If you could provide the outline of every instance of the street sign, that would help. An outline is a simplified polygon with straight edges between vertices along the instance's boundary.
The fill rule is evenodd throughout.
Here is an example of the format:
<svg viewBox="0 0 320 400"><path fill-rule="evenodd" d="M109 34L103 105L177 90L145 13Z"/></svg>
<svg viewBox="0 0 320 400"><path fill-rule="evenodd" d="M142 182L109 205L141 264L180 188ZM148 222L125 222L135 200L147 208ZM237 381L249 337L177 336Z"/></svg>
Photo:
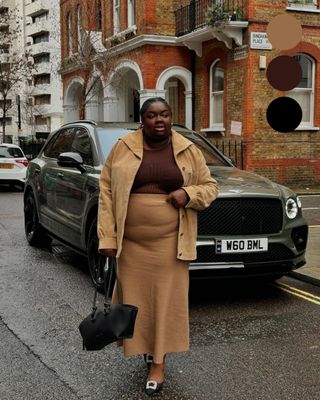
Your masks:
<svg viewBox="0 0 320 400"><path fill-rule="evenodd" d="M259 49L272 50L272 45L269 41L266 32L251 32L250 35L250 48L255 49Z"/></svg>

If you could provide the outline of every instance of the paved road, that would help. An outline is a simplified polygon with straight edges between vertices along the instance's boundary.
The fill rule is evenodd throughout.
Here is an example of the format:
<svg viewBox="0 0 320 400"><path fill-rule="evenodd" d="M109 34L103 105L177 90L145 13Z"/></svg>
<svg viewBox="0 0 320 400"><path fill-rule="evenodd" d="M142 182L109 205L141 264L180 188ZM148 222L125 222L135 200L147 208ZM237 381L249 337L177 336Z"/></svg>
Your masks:
<svg viewBox="0 0 320 400"><path fill-rule="evenodd" d="M121 399L136 400L146 398L142 389L146 375L145 367L140 357L124 359L113 344L100 352L88 353L82 351L80 336L77 329L78 323L90 311L92 289L86 269L86 260L58 245L48 249L35 249L28 246L24 238L22 212L22 194L5 192L0 191L0 400L26 400ZM175 400L285 400L289 399L316 400L320 399L320 292L319 288L286 277L274 285L243 284L244 282L220 284L192 282L190 292L191 351L187 354L169 355L165 390L157 398Z"/></svg>

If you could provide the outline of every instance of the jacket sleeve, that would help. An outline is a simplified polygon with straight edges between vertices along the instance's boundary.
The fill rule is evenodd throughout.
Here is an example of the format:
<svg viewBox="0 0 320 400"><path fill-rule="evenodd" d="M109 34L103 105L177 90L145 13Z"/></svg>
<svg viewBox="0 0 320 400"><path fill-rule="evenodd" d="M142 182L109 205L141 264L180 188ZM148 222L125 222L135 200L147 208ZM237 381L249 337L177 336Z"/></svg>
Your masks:
<svg viewBox="0 0 320 400"><path fill-rule="evenodd" d="M205 158L200 150L194 146L192 146L193 156L195 159L195 166L198 171L198 179L196 184L187 186L183 188L189 196L189 201L185 207L190 208L197 210L202 210L206 208L214 201L217 196L219 192L218 185L215 179L212 178L210 171L206 164Z"/></svg>
<svg viewBox="0 0 320 400"><path fill-rule="evenodd" d="M112 165L116 144L115 144L106 160L103 168L101 174L99 182L100 189L99 198L98 215L97 228L97 232L99 240L99 249L117 249L117 245L116 224L113 208L112 194L111 185Z"/></svg>

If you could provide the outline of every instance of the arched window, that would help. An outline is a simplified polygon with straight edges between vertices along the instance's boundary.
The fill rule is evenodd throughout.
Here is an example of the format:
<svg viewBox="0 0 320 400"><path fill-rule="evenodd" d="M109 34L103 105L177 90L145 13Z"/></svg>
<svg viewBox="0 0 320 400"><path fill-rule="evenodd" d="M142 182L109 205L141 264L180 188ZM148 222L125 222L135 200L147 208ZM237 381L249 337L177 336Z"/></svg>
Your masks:
<svg viewBox="0 0 320 400"><path fill-rule="evenodd" d="M130 27L134 25L135 23L135 4L134 0L128 0L127 4L128 16L127 15L128 23L128 27Z"/></svg>
<svg viewBox="0 0 320 400"><path fill-rule="evenodd" d="M120 0L113 0L113 24L114 34L116 34L120 32Z"/></svg>
<svg viewBox="0 0 320 400"><path fill-rule="evenodd" d="M220 129L224 129L223 112L224 88L224 69L220 66L222 65L219 59L213 62L210 68L210 127Z"/></svg>
<svg viewBox="0 0 320 400"><path fill-rule="evenodd" d="M82 41L82 16L81 9L80 5L78 5L77 10L77 33L78 47L78 51L80 50Z"/></svg>
<svg viewBox="0 0 320 400"><path fill-rule="evenodd" d="M72 26L72 18L71 13L70 11L67 15L67 34L68 52L69 57L73 52L73 43Z"/></svg>
<svg viewBox="0 0 320 400"><path fill-rule="evenodd" d="M314 100L315 78L315 62L309 55L298 53L293 56L300 63L302 70L302 77L298 85L292 90L287 92L288 96L295 99L300 105L302 109L303 114L301 123L298 128L302 129L304 128L313 127L314 115Z"/></svg>

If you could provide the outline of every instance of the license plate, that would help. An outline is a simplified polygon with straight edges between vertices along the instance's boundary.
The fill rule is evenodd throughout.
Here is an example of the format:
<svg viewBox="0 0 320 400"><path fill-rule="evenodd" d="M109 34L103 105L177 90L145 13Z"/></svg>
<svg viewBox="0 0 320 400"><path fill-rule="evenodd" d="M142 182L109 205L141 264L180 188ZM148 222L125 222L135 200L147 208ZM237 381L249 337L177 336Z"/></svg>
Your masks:
<svg viewBox="0 0 320 400"><path fill-rule="evenodd" d="M234 239L228 240L230 239L216 240L216 253L240 253L263 252L268 251L268 238L251 238L249 239Z"/></svg>
<svg viewBox="0 0 320 400"><path fill-rule="evenodd" d="M12 164L8 164L0 163L0 168L7 169L11 169L15 166Z"/></svg>

